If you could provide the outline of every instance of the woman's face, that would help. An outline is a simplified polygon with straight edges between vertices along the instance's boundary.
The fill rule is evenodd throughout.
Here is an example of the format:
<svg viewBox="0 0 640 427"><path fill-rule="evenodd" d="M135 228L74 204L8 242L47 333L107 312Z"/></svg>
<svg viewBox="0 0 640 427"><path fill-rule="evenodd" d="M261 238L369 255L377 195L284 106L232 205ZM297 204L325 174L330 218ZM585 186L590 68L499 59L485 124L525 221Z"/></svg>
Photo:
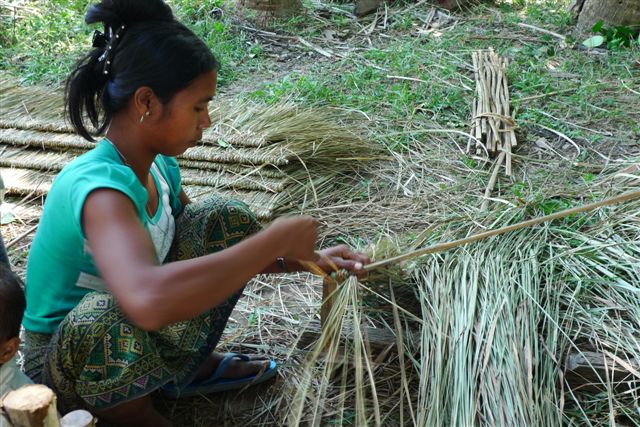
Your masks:
<svg viewBox="0 0 640 427"><path fill-rule="evenodd" d="M177 93L170 102L164 105L161 118L155 130L156 137L155 141L161 145L156 147L157 151L165 155L174 156L182 154L189 148L195 146L202 137L203 130L211 125L211 121L209 117L208 105L215 94L217 75L214 70L200 75L186 88Z"/></svg>

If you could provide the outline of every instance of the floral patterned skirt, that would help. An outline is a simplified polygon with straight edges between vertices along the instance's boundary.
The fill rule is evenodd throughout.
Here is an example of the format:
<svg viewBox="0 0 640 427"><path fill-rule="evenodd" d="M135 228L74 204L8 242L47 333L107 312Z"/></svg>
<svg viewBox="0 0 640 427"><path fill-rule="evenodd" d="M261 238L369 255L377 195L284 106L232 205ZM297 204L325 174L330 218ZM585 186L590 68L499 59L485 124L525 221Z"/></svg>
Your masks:
<svg viewBox="0 0 640 427"><path fill-rule="evenodd" d="M95 292L87 294L62 322L52 337L44 334L26 333L25 370L33 377L38 378L38 367L42 368L42 381L57 393L60 411L65 412L83 407L105 409L146 395L173 380L179 387L187 385L218 343L230 315L243 290L239 290L225 302L188 321L182 321L152 332L141 329L126 319L111 293ZM219 198L211 198L188 205L176 221L176 233L168 261L185 260L219 251L231 246L260 230L260 226L246 205L238 201L230 201Z"/></svg>

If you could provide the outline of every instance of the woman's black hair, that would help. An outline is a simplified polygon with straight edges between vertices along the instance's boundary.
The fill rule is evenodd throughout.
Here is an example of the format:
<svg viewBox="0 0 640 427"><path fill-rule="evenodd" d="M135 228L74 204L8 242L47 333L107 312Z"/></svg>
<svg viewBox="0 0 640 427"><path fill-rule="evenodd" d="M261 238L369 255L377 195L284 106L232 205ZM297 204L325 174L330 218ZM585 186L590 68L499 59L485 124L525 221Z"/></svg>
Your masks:
<svg viewBox="0 0 640 427"><path fill-rule="evenodd" d="M96 130L96 136L103 133L116 113L125 106L137 89L143 86L149 86L163 103L169 102L176 93L185 88L201 74L219 69L219 64L205 43L186 27L175 19L169 6L161 0L103 0L89 8L85 18L86 24L103 23L105 32L94 36L94 49L80 61L67 79L65 97L66 112L71 123L78 133L90 142L94 140L85 123L85 115Z"/></svg>

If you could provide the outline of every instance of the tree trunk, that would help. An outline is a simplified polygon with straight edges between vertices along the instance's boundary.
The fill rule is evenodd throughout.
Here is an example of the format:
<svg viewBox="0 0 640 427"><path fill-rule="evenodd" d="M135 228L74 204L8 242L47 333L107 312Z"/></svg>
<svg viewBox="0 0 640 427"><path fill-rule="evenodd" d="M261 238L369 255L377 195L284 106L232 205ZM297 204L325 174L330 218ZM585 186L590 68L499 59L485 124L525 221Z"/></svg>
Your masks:
<svg viewBox="0 0 640 427"><path fill-rule="evenodd" d="M604 23L605 27L616 26L626 26L636 30L640 29L640 0L574 0L570 7L573 12L578 14L577 28L580 33L586 34L590 33L593 26L601 19Z"/></svg>
<svg viewBox="0 0 640 427"><path fill-rule="evenodd" d="M256 15L250 17L251 13L246 17L251 18L255 18L256 25L261 26L268 26L276 20L289 18L298 14L302 9L302 5L301 0L237 0L237 4L241 7L249 10Z"/></svg>

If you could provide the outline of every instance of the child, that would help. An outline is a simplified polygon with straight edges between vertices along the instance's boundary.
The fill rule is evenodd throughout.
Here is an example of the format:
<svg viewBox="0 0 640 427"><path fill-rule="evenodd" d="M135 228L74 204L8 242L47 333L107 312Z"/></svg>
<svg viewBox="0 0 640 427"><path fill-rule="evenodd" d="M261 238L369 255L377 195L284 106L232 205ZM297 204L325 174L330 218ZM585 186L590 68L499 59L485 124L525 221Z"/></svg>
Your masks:
<svg viewBox="0 0 640 427"><path fill-rule="evenodd" d="M17 389L24 385L33 383L26 375L20 371L15 359L20 343L19 332L26 303L20 280L4 263L0 263L0 400L9 392ZM10 425L6 419L0 416L0 426Z"/></svg>
<svg viewBox="0 0 640 427"><path fill-rule="evenodd" d="M46 199L43 214L27 262L27 292L25 369L34 378L41 377L56 392L62 412L83 407L117 425L158 426L170 424L153 407L149 394L159 389L173 397L239 388L275 376L276 364L263 357L215 353L215 349L229 316L247 281L257 274L302 270L299 260L314 261L327 272L331 263L357 273L369 259L340 245L316 253L317 223L312 217L280 218L263 231L245 203L214 197L193 203L182 190L178 164L174 158L196 144L211 124L207 108L215 93L218 63L204 43L174 18L171 9L161 0L104 0L88 9L86 23L103 23L105 32L94 35L94 49L82 59L67 81L66 103L69 120L81 136L93 141L86 119L97 129L96 134L106 133L93 150L75 159L58 175Z"/></svg>

